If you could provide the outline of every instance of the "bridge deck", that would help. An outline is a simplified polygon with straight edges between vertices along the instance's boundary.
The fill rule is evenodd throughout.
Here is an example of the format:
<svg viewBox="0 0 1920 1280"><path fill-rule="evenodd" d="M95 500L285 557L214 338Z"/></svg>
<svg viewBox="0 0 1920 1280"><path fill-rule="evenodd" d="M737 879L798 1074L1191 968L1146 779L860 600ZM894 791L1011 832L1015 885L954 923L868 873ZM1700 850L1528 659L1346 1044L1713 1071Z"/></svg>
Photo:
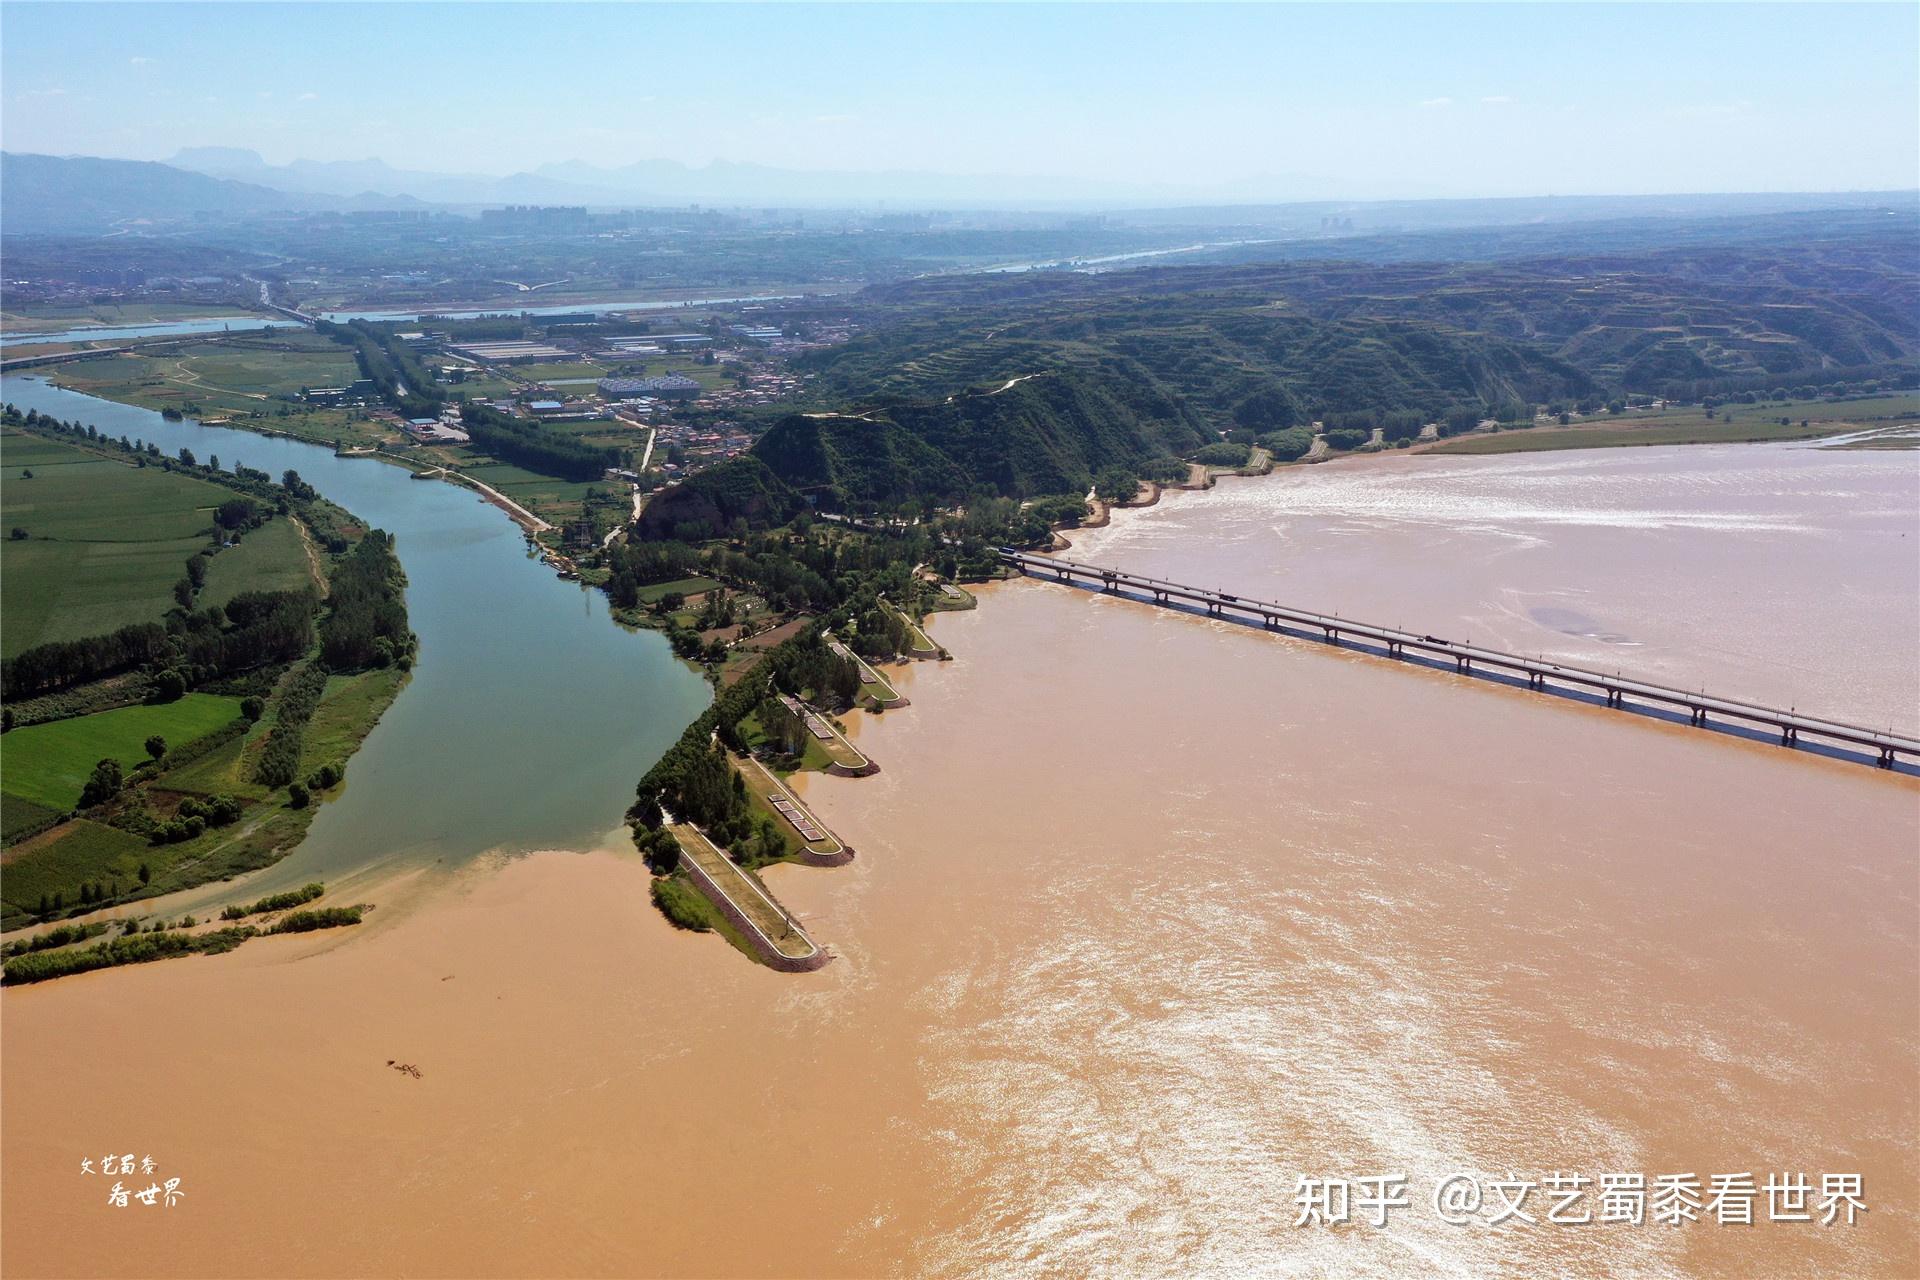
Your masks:
<svg viewBox="0 0 1920 1280"><path fill-rule="evenodd" d="M1525 675L1531 688L1545 689L1549 680L1603 694L1609 706L1623 706L1626 697L1688 710L1694 724L1705 724L1712 715L1779 730L1784 744L1794 744L1802 734L1874 752L1883 767L1891 767L1897 755L1920 758L1920 737L1891 731L1884 731L1739 699L1714 696L1579 666L1566 665L1442 638L1237 596L1232 594L1001 547L1001 560L1022 572L1066 582L1083 581L1114 593L1132 593L1163 605L1176 601L1203 606L1210 615L1259 619L1266 628L1319 631L1329 640L1351 637L1383 646L1392 657L1412 653L1450 660L1463 672L1480 666Z"/></svg>

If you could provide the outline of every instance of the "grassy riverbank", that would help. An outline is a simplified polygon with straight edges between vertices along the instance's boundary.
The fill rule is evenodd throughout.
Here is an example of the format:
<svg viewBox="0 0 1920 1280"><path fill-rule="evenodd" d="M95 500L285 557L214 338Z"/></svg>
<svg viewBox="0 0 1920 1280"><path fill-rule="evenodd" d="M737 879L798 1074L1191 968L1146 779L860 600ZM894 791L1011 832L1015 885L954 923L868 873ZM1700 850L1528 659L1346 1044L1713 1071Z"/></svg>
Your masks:
<svg viewBox="0 0 1920 1280"><path fill-rule="evenodd" d="M88 436L69 425L14 415L0 440L5 467L30 458L33 478L8 479L3 520L27 531L4 545L33 547L31 563L7 562L9 614L18 593L66 628L53 640L10 632L5 664L6 732L0 736L0 928L62 919L227 877L269 864L300 842L321 803L340 792L348 760L408 679L413 647L392 540L325 502L291 472L277 485L262 472L231 473ZM100 547L150 544L168 553L136 557L140 577ZM126 593L129 581L166 582L165 602ZM309 543L301 521L314 525L327 550ZM153 533L148 542L114 542L113 535Z"/></svg>

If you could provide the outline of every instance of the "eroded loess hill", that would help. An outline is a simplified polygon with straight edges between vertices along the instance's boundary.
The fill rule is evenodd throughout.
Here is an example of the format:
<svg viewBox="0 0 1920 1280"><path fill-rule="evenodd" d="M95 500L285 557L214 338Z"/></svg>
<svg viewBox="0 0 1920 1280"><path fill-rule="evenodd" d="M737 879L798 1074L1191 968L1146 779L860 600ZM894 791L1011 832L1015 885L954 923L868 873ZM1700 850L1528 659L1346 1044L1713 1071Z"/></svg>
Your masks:
<svg viewBox="0 0 1920 1280"><path fill-rule="evenodd" d="M1631 392L1692 398L1706 385L1742 379L1794 382L1819 371L1910 367L1920 352L1920 270L1909 235L1861 233L1782 246L1676 248L1620 255L1559 256L1490 262L1282 263L926 280L868 291L874 332L807 361L828 388L851 399L883 392L929 397L1039 369L1072 367L1125 377L1166 397L1180 413L1214 428L1283 426L1241 405L1286 406L1301 419L1359 410L1415 410L1434 417L1462 403L1538 402Z"/></svg>
<svg viewBox="0 0 1920 1280"><path fill-rule="evenodd" d="M1180 403L1124 369L1104 376L1067 367L1017 377L932 400L880 397L866 408L839 414L793 414L773 425L748 454L702 473L657 495L642 514L643 537L687 537L699 530L723 532L738 518L753 527L782 522L809 499L825 510L896 504L910 499L947 505L981 493L1020 498L1086 492L1099 469L1116 464L1135 466L1194 449L1212 437Z"/></svg>
<svg viewBox="0 0 1920 1280"><path fill-rule="evenodd" d="M801 357L819 401L849 406L844 413L788 416L767 432L748 456L659 494L642 521L648 537L687 536L782 520L810 501L827 510L884 508L906 502L950 503L983 494L1017 498L1083 493L1103 468L1138 468L1190 453L1228 431L1266 443L1278 458L1300 456L1310 422L1323 421L1364 443L1372 425L1403 441L1431 420L1457 431L1486 415L1529 423L1538 404L1595 405L1630 393L1696 400L1706 395L1887 379L1910 383L1920 362L1920 266L1913 253L1915 218L1903 215L1888 223L1776 244L1726 244L1473 262L1296 262L932 278L870 289L859 300L870 330L847 344Z"/></svg>

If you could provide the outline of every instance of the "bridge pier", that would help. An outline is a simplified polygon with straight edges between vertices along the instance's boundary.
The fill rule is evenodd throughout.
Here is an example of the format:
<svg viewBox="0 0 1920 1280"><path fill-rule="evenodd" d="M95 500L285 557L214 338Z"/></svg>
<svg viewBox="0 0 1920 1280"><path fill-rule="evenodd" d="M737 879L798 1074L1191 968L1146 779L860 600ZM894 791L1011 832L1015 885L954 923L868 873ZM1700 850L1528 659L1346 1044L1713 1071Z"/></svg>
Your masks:
<svg viewBox="0 0 1920 1280"><path fill-rule="evenodd" d="M1395 657L1400 657L1404 655L1400 641L1389 640L1388 645L1388 651L1390 656Z"/></svg>
<svg viewBox="0 0 1920 1280"><path fill-rule="evenodd" d="M1606 688L1606 705L1610 707L1620 707L1622 704L1620 691L1612 688Z"/></svg>
<svg viewBox="0 0 1920 1280"><path fill-rule="evenodd" d="M1108 573L1103 575L1104 584L1104 590L1108 592L1117 592L1118 588L1116 577L1113 573Z"/></svg>
<svg viewBox="0 0 1920 1280"><path fill-rule="evenodd" d="M1462 673L1468 673L1471 669L1471 659L1463 656L1456 656L1456 671Z"/></svg>
<svg viewBox="0 0 1920 1280"><path fill-rule="evenodd" d="M1163 605L1168 602L1168 596L1166 592L1158 589L1154 589L1153 593L1156 602Z"/></svg>
<svg viewBox="0 0 1920 1280"><path fill-rule="evenodd" d="M1782 728L1781 744L1784 746L1790 746L1797 745L1797 729L1790 726Z"/></svg>
<svg viewBox="0 0 1920 1280"><path fill-rule="evenodd" d="M1882 768L1891 770L1894 766L1894 750L1890 747L1882 747L1879 751L1878 765Z"/></svg>

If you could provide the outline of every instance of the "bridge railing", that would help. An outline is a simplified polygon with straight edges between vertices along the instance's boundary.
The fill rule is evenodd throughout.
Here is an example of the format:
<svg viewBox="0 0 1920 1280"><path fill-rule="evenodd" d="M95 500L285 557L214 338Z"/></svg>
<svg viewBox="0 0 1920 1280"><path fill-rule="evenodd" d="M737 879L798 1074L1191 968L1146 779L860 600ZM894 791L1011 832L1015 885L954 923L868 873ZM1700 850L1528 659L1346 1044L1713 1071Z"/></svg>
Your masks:
<svg viewBox="0 0 1920 1280"><path fill-rule="evenodd" d="M1003 547L997 549L1005 562L1025 572L1044 573L1067 581L1078 577L1117 590L1121 588L1149 592L1161 604L1172 598L1205 605L1211 613L1229 610L1296 627L1322 630L1332 639L1344 634L1384 643L1395 656L1407 649L1453 659L1465 669L1475 663L1527 674L1530 685L1544 688L1544 681L1551 679L1601 690L1616 707L1624 695L1687 708L1697 724L1704 724L1708 712L1782 729L1784 742L1796 741L1799 732L1876 750L1883 765L1891 765L1895 754L1920 756L1920 738L1737 698L1722 697L1581 666L1560 663L1380 625L1119 570Z"/></svg>

